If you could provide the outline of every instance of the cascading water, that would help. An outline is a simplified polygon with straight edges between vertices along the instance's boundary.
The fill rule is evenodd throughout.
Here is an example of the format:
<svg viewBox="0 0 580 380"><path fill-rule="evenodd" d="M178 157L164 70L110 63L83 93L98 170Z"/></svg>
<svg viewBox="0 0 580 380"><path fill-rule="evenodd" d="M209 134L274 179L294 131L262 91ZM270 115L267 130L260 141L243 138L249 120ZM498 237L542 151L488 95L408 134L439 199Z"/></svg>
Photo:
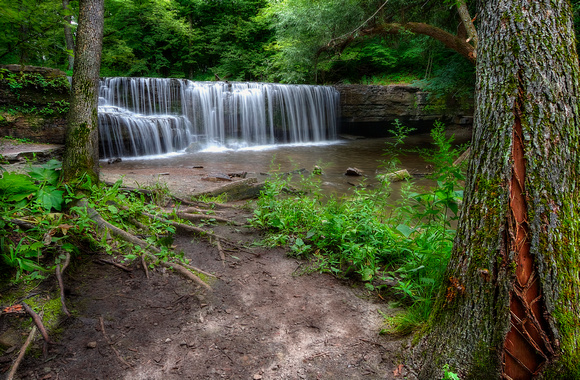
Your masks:
<svg viewBox="0 0 580 380"><path fill-rule="evenodd" d="M243 147L284 143L303 143L328 141L336 138L336 125L339 102L339 93L333 87L300 85L286 85L261 83L196 82L180 79L132 78L102 78L99 95L99 123L101 158L153 155L175 152L188 148L201 149L216 146L235 149Z"/></svg>

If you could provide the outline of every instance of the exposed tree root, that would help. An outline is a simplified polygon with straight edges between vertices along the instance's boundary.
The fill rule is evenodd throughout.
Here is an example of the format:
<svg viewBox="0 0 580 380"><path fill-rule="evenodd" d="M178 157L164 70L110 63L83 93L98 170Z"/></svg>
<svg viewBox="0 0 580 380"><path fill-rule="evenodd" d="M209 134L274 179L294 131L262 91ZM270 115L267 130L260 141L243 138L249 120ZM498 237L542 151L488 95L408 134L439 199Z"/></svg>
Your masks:
<svg viewBox="0 0 580 380"><path fill-rule="evenodd" d="M222 247L220 241L220 239L217 239L217 246L222 262L223 267L225 267L225 255Z"/></svg>
<svg viewBox="0 0 580 380"><path fill-rule="evenodd" d="M150 279L148 267L146 262L145 261L145 256L143 255L141 255L141 262L145 273L148 280Z"/></svg>
<svg viewBox="0 0 580 380"><path fill-rule="evenodd" d="M179 218L195 222L204 221L208 221L213 220L217 222L227 223L232 225L239 226L244 225L229 219L213 215L197 214L191 214L183 212L176 212L175 215Z"/></svg>
<svg viewBox="0 0 580 380"><path fill-rule="evenodd" d="M66 257L62 269L60 268L60 264L57 264L56 267L55 272L57 279L60 291L60 295L62 308L63 311L69 318L71 315L66 306L64 289L63 274L70 262L70 253L66 251Z"/></svg>
<svg viewBox="0 0 580 380"><path fill-rule="evenodd" d="M179 212L186 213L211 214L209 215L212 215L218 213L221 211L217 211L209 209L203 209L195 207L189 207L181 209L177 205L175 209ZM174 210L167 210L167 212L171 212Z"/></svg>
<svg viewBox="0 0 580 380"><path fill-rule="evenodd" d="M12 219L11 218L10 223L14 224L18 226L24 230L29 230L37 227L33 224L27 221L20 219Z"/></svg>
<svg viewBox="0 0 580 380"><path fill-rule="evenodd" d="M131 364L130 364L121 356L119 352L115 347L113 343L107 335L105 330L103 318L99 316L100 327L106 341L110 347L114 352L119 360L125 365L129 368L132 368Z"/></svg>
<svg viewBox="0 0 580 380"><path fill-rule="evenodd" d="M162 251L161 250L145 241L115 226L103 219L101 215L95 210L89 207L87 202L84 200L80 200L79 205L87 208L87 214L97 225L99 229L111 231L110 232L114 235L124 240L140 247L146 252L142 253L148 258L155 262L159 261L159 264L165 267L171 268L186 278L191 280L209 290L211 290L211 287L183 266L179 264L160 260L154 255L148 252L159 253ZM162 218L158 218L173 225L174 222L167 221ZM205 233L207 233L205 230L199 229ZM147 215L151 214L143 213Z"/></svg>
<svg viewBox="0 0 580 380"><path fill-rule="evenodd" d="M174 263L165 261L160 261L159 264L165 267L174 269L175 271L179 273L186 278L192 280L192 281L210 291L213 289L209 285L202 280L185 267L179 264ZM155 256L148 254L147 255L153 259L155 259Z"/></svg>
<svg viewBox="0 0 580 380"><path fill-rule="evenodd" d="M26 303L23 302L21 303L26 312L30 315L41 334L46 342L50 344L55 344L50 338L43 324L40 316L29 307Z"/></svg>
<svg viewBox="0 0 580 380"><path fill-rule="evenodd" d="M132 272L132 269L127 267L123 265L110 260L99 259L95 260L95 261L100 263L112 265L126 272Z"/></svg>
<svg viewBox="0 0 580 380"><path fill-rule="evenodd" d="M21 348L18 356L12 366L6 378L6 380L13 380L15 374L25 354L28 347L33 340L36 334L37 330L37 326L33 326L25 342Z"/></svg>

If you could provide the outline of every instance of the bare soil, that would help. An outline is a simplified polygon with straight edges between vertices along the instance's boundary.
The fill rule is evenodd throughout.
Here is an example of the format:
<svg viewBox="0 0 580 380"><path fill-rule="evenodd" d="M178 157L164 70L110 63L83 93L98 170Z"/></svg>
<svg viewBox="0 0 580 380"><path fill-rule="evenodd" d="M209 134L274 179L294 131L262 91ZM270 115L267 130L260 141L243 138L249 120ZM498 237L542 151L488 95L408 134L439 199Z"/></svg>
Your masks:
<svg viewBox="0 0 580 380"><path fill-rule="evenodd" d="M222 262L217 246L191 236L177 235L174 242L177 251L182 251L193 265L218 276L211 284L213 291L206 291L172 272L159 268L149 271L149 280L139 263L134 263L129 272L95 260L99 258L112 259L107 255L85 256L65 272L68 308L73 311L73 317L62 319L59 331L48 332L57 343L42 354L43 339L36 338L32 352L19 367L18 378L25 379L398 379L415 377L404 364L401 352L410 344L407 339L379 335L385 316L397 312L375 293L368 292L359 282L338 279L327 274L307 271L309 263L288 256L284 249L251 248L251 252L244 250L228 250ZM216 232L240 243L259 241L261 232L245 226L220 225L213 228ZM223 208L220 215L244 223L252 212L240 207ZM0 373L8 369L19 347L0 357ZM0 314L0 335L10 325L7 314Z"/></svg>

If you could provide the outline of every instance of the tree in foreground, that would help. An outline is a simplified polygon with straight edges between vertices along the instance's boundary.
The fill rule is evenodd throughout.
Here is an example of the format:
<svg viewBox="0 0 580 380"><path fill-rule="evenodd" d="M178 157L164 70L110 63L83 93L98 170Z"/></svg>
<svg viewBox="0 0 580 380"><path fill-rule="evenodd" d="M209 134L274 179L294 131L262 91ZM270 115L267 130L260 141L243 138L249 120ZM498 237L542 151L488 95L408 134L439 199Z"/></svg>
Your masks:
<svg viewBox="0 0 580 380"><path fill-rule="evenodd" d="M98 147L98 90L104 16L104 0L81 0L79 4L79 25L77 31L77 43L75 55L71 94L70 108L67 120L65 151L63 159L63 180L69 182L86 174L97 182L98 178L98 160L99 156Z"/></svg>
<svg viewBox="0 0 580 380"><path fill-rule="evenodd" d="M434 379L445 364L466 379L483 379L580 378L580 251L579 236L580 200L578 182L580 160L578 154L580 123L578 106L579 73L570 6L567 0L491 0L481 3L477 70L475 127L464 207L448 269L424 338L417 348L417 356L422 362L421 379Z"/></svg>

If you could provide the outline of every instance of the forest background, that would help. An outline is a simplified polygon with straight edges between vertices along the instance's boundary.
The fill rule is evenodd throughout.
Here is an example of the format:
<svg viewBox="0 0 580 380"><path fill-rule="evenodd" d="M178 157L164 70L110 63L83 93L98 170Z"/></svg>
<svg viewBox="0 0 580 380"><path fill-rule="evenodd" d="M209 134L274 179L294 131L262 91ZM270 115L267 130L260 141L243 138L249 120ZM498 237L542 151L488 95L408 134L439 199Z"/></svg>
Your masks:
<svg viewBox="0 0 580 380"><path fill-rule="evenodd" d="M451 94L458 98L473 97L474 64L432 37L402 30L395 34L368 34L344 43L351 32L387 23L419 22L440 28L454 35L466 35L454 1L360 0L106 0L101 76L177 77L198 80L260 81L267 82L322 84L345 83L377 84L412 83L436 94ZM0 63L7 64L15 63L60 68L72 73L72 50L65 37L67 27L74 33L78 16L78 1L60 0L24 0L17 2L0 0ZM576 32L580 23L580 1L572 0ZM477 27L476 3L471 1L469 10Z"/></svg>

